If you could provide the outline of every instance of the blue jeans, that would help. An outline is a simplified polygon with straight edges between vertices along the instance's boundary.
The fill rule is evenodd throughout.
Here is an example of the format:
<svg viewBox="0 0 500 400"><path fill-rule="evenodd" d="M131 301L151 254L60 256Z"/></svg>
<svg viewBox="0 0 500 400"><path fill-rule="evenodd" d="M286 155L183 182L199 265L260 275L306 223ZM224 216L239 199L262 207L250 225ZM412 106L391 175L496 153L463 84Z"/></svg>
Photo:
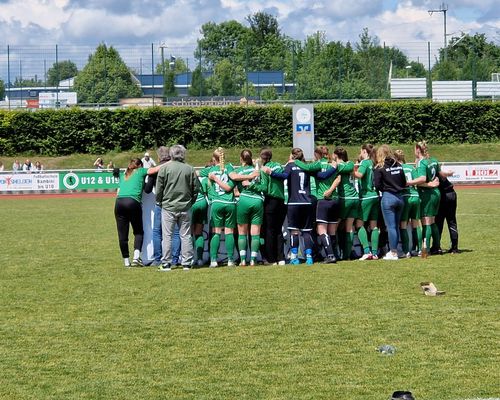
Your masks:
<svg viewBox="0 0 500 400"><path fill-rule="evenodd" d="M396 252L400 238L399 235L399 227L404 204L404 202L401 195L397 195L389 192L382 192L381 208L384 220L387 228L390 250Z"/></svg>
<svg viewBox="0 0 500 400"><path fill-rule="evenodd" d="M162 253L162 229L161 206L155 205L154 213L153 230L153 237L154 259L154 265L161 265ZM181 243L179 235L179 230L178 226L175 226L173 234L172 243L172 261L175 266L179 261L181 247Z"/></svg>

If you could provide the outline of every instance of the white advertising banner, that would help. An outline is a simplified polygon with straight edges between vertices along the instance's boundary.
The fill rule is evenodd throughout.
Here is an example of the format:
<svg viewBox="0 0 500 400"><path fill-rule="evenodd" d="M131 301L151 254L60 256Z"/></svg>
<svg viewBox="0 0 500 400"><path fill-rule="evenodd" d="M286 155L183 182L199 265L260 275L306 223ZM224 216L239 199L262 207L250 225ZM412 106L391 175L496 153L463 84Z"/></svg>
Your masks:
<svg viewBox="0 0 500 400"><path fill-rule="evenodd" d="M45 174L41 173L20 173L15 174L0 174L0 191L10 192L25 191L36 191L55 190L59 190L59 173L53 173Z"/></svg>
<svg viewBox="0 0 500 400"><path fill-rule="evenodd" d="M500 180L500 164L451 164L443 163L440 168L445 171L450 170L454 172L453 176L449 177L450 182L455 183L455 182L466 183L495 182Z"/></svg>

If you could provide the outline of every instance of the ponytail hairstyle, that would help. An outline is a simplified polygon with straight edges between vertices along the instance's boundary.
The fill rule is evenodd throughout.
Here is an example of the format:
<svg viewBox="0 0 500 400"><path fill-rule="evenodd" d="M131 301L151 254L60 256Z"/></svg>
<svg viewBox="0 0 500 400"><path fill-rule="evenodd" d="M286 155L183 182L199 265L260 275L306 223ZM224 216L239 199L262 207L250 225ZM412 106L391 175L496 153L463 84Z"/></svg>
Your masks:
<svg viewBox="0 0 500 400"><path fill-rule="evenodd" d="M129 164L126 170L125 174L125 178L128 179L129 177L135 169L140 168L143 166L141 159L137 158L133 158L135 159L131 159Z"/></svg>
<svg viewBox="0 0 500 400"><path fill-rule="evenodd" d="M294 160L296 160L305 161L302 149L298 148L293 148L291 152L292 158Z"/></svg>
<svg viewBox="0 0 500 400"><path fill-rule="evenodd" d="M348 161L348 157L347 150L340 146L339 146L334 150L334 154L344 162L346 162Z"/></svg>
<svg viewBox="0 0 500 400"><path fill-rule="evenodd" d="M372 144L366 143L361 146L361 149L366 151L368 155L368 157L373 163L374 165L376 162L376 151L375 147Z"/></svg>
<svg viewBox="0 0 500 400"><path fill-rule="evenodd" d="M428 146L426 141L421 141L416 143L415 148L419 150L424 158L429 158Z"/></svg>
<svg viewBox="0 0 500 400"><path fill-rule="evenodd" d="M405 164L406 163L405 159L405 155L403 151L400 149L398 149L394 151L394 155L396 160L401 164Z"/></svg>
<svg viewBox="0 0 500 400"><path fill-rule="evenodd" d="M330 163L331 159L331 156L327 147L328 146L317 146L314 151L314 152L318 159L327 158Z"/></svg>
<svg viewBox="0 0 500 400"><path fill-rule="evenodd" d="M263 165L267 164L272 158L272 152L271 148L267 147L263 147L260 152L260 156Z"/></svg>
<svg viewBox="0 0 500 400"><path fill-rule="evenodd" d="M388 145L384 144L380 146L379 146L376 152L376 167L381 169L384 165L386 159L389 158L395 161L396 161L395 157L392 151Z"/></svg>
<svg viewBox="0 0 500 400"><path fill-rule="evenodd" d="M241 151L240 156L241 160L243 161L245 165L249 166L253 166L252 152L248 149L245 149Z"/></svg>
<svg viewBox="0 0 500 400"><path fill-rule="evenodd" d="M225 155L224 150L222 147L218 147L213 153L213 157L216 163L218 162L221 173L223 173L225 168Z"/></svg>

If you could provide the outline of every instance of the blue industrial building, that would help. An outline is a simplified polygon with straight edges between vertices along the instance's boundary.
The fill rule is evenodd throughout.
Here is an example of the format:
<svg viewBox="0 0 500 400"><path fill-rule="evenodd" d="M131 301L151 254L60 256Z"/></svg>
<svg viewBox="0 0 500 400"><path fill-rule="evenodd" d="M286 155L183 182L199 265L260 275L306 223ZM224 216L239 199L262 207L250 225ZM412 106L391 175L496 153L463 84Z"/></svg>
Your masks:
<svg viewBox="0 0 500 400"><path fill-rule="evenodd" d="M258 96L265 88L274 87L278 95L293 91L294 83L285 83L284 71L253 71L247 73L247 80L248 84L254 87ZM73 91L73 87L74 77L60 83L59 87L9 87L6 85L5 91L6 99L13 101L17 101L31 99L37 99L40 92L68 92ZM163 75L159 74L141 74L139 75L134 75L134 79L141 88L144 97L163 97ZM187 72L176 74L174 83L178 96L188 96L188 92L192 81L192 72ZM207 71L202 73L205 79L210 78L214 72Z"/></svg>

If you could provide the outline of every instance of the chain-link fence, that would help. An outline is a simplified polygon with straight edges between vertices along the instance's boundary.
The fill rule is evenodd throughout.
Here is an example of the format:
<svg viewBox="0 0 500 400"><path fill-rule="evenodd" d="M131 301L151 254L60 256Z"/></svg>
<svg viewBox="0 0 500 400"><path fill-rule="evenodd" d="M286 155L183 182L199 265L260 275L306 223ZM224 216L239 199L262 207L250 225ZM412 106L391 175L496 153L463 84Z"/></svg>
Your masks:
<svg viewBox="0 0 500 400"><path fill-rule="evenodd" d="M390 78L425 78L430 81L430 71L439 60L441 47L438 43L422 42L383 43L368 49L344 45L339 51L325 47L325 52L314 57L309 54L306 43L297 43L278 56L279 63L265 62L263 54L244 48L239 58L232 59L227 69L216 63L212 52L198 47L196 43L181 46L159 43L131 46L113 45L130 72L131 83L139 89L135 101L154 105L167 104L187 98L232 99L237 102L242 98L253 101L314 101L329 100L342 101L359 99L373 100L390 98L389 85ZM0 49L0 75L4 88L4 99L0 103L1 108L33 107L38 108L42 103L40 92L54 101L45 104L59 106L64 98L69 106L72 102L92 106L97 104L120 105L120 96L113 100L108 97L101 101L81 95L74 79L89 63L89 57L96 52L97 46L65 45L48 46L6 46ZM115 84L114 65L104 60L104 72L95 70L92 91L104 83L104 91L111 91ZM76 92L74 99L62 94L66 92ZM262 65L273 65L272 69L263 69Z"/></svg>

